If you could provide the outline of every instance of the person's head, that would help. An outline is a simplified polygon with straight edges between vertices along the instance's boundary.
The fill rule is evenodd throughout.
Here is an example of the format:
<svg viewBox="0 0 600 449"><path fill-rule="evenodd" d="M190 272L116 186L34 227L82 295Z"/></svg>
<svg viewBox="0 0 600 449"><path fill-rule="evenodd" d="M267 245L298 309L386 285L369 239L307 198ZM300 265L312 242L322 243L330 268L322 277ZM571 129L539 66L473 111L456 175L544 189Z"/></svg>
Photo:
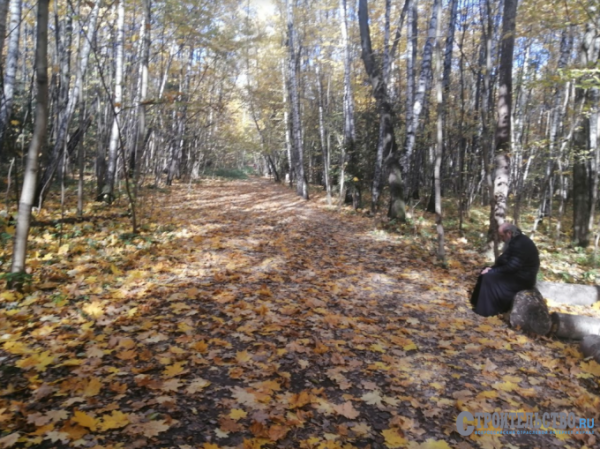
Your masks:
<svg viewBox="0 0 600 449"><path fill-rule="evenodd" d="M510 241L514 237L521 234L521 230L518 227L511 223L504 223L498 228L498 233L501 240L506 243Z"/></svg>

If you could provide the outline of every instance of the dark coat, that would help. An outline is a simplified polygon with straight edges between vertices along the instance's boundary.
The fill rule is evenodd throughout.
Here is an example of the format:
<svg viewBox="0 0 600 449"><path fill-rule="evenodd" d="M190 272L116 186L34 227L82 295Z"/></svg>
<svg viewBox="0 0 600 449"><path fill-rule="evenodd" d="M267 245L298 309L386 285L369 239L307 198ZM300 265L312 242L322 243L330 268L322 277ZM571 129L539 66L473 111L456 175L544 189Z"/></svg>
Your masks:
<svg viewBox="0 0 600 449"><path fill-rule="evenodd" d="M488 273L479 276L471 298L471 303L476 313L483 316L490 316L508 312L512 306L513 299L518 291L534 288L540 264L539 259L539 253L534 243L526 236L521 234L511 239L502 255L498 257L494 265Z"/></svg>

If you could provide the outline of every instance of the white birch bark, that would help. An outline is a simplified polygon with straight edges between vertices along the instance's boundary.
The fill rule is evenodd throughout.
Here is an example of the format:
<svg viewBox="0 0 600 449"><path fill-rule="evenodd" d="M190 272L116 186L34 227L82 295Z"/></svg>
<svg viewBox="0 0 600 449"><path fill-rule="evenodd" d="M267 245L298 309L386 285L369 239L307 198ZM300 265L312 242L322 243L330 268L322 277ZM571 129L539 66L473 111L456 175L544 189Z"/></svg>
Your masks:
<svg viewBox="0 0 600 449"><path fill-rule="evenodd" d="M123 78L124 44L124 19L125 13L124 4L124 0L119 0L117 7L115 61L115 79L113 105L113 113L114 115L109 144L108 159L106 178L102 191L103 200L109 202L113 201L114 195L114 184L116 176L117 162L120 145L120 113L122 106L122 82Z"/></svg>
<svg viewBox="0 0 600 449"><path fill-rule="evenodd" d="M434 0L433 10L429 24L428 36L423 51L421 66L421 70L415 91L413 104L408 106L412 109L410 118L410 122L407 122L407 131L405 145L405 149L401 164L404 171L403 176L405 180L405 185L410 187L409 172L409 166L414 149L419 120L423 107L428 88L431 84L432 72L432 56L436 37L436 33L438 18L438 3L442 0Z"/></svg>
<svg viewBox="0 0 600 449"><path fill-rule="evenodd" d="M3 95L0 101L0 155L2 154L2 150L10 119L14 97L15 83L19 52L20 29L22 9L22 0L10 0L10 19L8 31L8 44L6 62L4 69L3 91Z"/></svg>
<svg viewBox="0 0 600 449"><path fill-rule="evenodd" d="M133 154L134 176L137 181L139 175L141 159L144 151L144 147L146 136L146 105L148 89L148 71L151 40L151 0L144 0L143 5L144 11L140 34L140 38L142 42L140 67L139 74L139 83L138 96L136 104L137 118L136 135Z"/></svg>
<svg viewBox="0 0 600 449"><path fill-rule="evenodd" d="M436 29L435 52L436 74L437 72L436 87L437 117L434 168L434 195L436 222L436 229L438 237L437 257L443 264L445 261L445 249L443 219L441 187L441 171L444 141L444 120L445 104L444 91L445 71L442 67L441 42L441 20L437 20ZM441 16L441 2L437 2L434 6L438 9L437 13L438 17Z"/></svg>
<svg viewBox="0 0 600 449"><path fill-rule="evenodd" d="M502 34L497 111L498 120L496 125L495 148L496 153L493 186L493 197L491 202L489 235L494 238L494 254L498 256L498 227L504 223L506 217L507 203L510 175L511 126L512 98L512 73L516 23L516 16L518 4L517 0L505 0L502 27Z"/></svg>
<svg viewBox="0 0 600 449"><path fill-rule="evenodd" d="M287 0L287 19L289 62L289 72L292 121L292 148L295 155L296 190L297 194L307 200L309 199L308 187L304 171L303 158L303 148L298 87L297 72L297 60L298 56L296 50L296 33L294 25L294 16L292 0Z"/></svg>
<svg viewBox="0 0 600 449"><path fill-rule="evenodd" d="M80 100L91 49L91 44L94 39L101 0L97 0L93 6L89 16L87 30L82 30L83 37L76 70L75 81L68 94L68 101L64 110L59 112L60 116L56 138L48 165L44 171L40 181L36 196L40 204L43 200L61 159L61 155L67 140L69 126L73 115Z"/></svg>
<svg viewBox="0 0 600 449"><path fill-rule="evenodd" d="M0 0L0 55L4 54L3 53L4 44L6 33L6 24L9 2L9 0ZM2 64L0 62L0 68L2 68ZM1 73L3 73L3 69L2 71Z"/></svg>
<svg viewBox="0 0 600 449"><path fill-rule="evenodd" d="M37 99L36 106L34 132L29 146L22 190L20 196L13 255L11 273L23 273L25 269L28 236L31 218L31 212L34 198L38 164L38 155L46 139L48 114L48 85L47 62L48 30L49 0L38 0L37 28L36 65Z"/></svg>
<svg viewBox="0 0 600 449"><path fill-rule="evenodd" d="M343 202L346 190L345 181L346 174L345 174L348 155L354 151L356 137L354 117L354 105L351 81L352 60L348 32L348 23L347 0L340 0L339 6L342 44L344 55L344 92L343 103L344 125L344 137L341 150L341 167L339 180L340 192L340 202ZM350 157L354 156L350 154Z"/></svg>

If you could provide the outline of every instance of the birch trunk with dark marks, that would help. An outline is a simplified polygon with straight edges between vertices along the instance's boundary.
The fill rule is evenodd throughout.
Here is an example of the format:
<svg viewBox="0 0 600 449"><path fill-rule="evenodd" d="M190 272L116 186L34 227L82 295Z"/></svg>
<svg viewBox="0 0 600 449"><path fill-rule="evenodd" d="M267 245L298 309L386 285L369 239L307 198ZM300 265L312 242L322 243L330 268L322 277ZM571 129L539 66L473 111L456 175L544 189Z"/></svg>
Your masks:
<svg viewBox="0 0 600 449"><path fill-rule="evenodd" d="M414 108L414 102L416 86L416 79L415 68L417 59L418 27L418 0L407 0L408 5L407 38L407 77L406 100L406 133L412 132L411 128L413 122ZM403 173L407 173L410 169L410 155L405 154L402 159L401 163Z"/></svg>
<svg viewBox="0 0 600 449"><path fill-rule="evenodd" d="M374 97L375 97L380 115L380 129L381 155L387 175L390 189L390 201L388 212L389 217L404 222L406 218L401 169L398 159L398 154L392 121L392 108L388 96L387 88L381 67L376 63L372 48L369 25L368 9L367 0L359 0L359 22L361 41L361 56L372 87Z"/></svg>
<svg viewBox="0 0 600 449"><path fill-rule="evenodd" d="M6 146L6 138L10 124L10 120L14 98L15 85L19 52L20 31L22 7L22 0L10 0L10 19L8 27L9 38L4 68L4 73L2 98L0 100L0 158Z"/></svg>
<svg viewBox="0 0 600 449"><path fill-rule="evenodd" d="M424 46L421 64L421 69L415 91L414 100L412 105L407 106L412 109L410 116L410 121L407 120L407 127L404 152L401 164L405 181L405 186L407 189L414 185L413 178L408 176L415 171L409 169L415 147L420 115L423 109L425 98L431 85L432 75L432 59L436 36L439 9L438 5L441 0L434 0L431 18L429 24L427 39ZM407 192L407 194L414 194L415 192Z"/></svg>
<svg viewBox="0 0 600 449"><path fill-rule="evenodd" d="M569 88L569 82L565 86L559 85L556 87L551 114L549 132L549 142L548 144L549 156L546 166L545 178L542 184L542 196L535 221L533 227L532 232L536 232L538 226L541 222L547 213L551 217L552 209L552 200L554 183L551 181L554 175L555 170L562 155L557 154L557 144L562 126L567 106L567 99ZM566 67L569 61L573 45L573 26L570 26L563 30L561 38L560 53L557 69L560 71ZM549 203L549 210L546 212L546 203Z"/></svg>
<svg viewBox="0 0 600 449"><path fill-rule="evenodd" d="M148 69L150 58L151 32L152 17L151 12L152 0L143 0L143 18L140 31L141 47L141 58L139 70L138 87L138 92L136 104L136 108L137 122L136 126L133 150L131 156L131 165L130 172L136 183L139 178L141 160L145 150L146 134L146 117L148 82Z"/></svg>
<svg viewBox="0 0 600 449"><path fill-rule="evenodd" d="M67 94L67 101L59 111L59 117L57 126L56 137L51 154L43 171L36 193L36 202L41 205L44 200L55 173L62 159L62 152L64 151L67 141L69 126L74 113L80 101L92 43L95 37L96 31L96 27L99 11L100 1L98 0L93 6L89 16L87 30L82 30L82 37L74 84L69 90Z"/></svg>
<svg viewBox="0 0 600 449"><path fill-rule="evenodd" d="M330 168L329 165L329 157L325 134L326 134L324 119L324 102L322 82L323 82L322 77L320 62L316 62L317 89L319 116L319 135L321 150L323 161L323 180L325 185L327 204L331 206L331 185L329 175Z"/></svg>
<svg viewBox="0 0 600 449"><path fill-rule="evenodd" d="M286 0L287 6L287 31L289 59L289 80L292 120L291 134L292 138L292 151L295 155L296 193L307 201L309 198L308 185L304 171L302 131L301 126L300 111L299 90L297 77L298 59L298 53L296 49L296 33L294 23L294 15L293 0Z"/></svg>
<svg viewBox="0 0 600 449"><path fill-rule="evenodd" d="M437 20L435 50L434 54L436 67L436 106L437 112L436 137L434 167L434 194L436 225L436 229L438 237L437 254L438 260L445 264L445 252L441 185L441 171L444 141L444 118L445 107L444 84L445 68L442 67L441 42L441 20ZM434 6L438 8L437 15L441 16L441 2L437 2Z"/></svg>
<svg viewBox="0 0 600 449"><path fill-rule="evenodd" d="M283 98L283 111L285 131L285 143L288 166L288 178L289 186L292 187L294 176L294 156L292 151L291 134L290 132L291 128L291 124L289 118L289 92L285 61L282 61L282 78L283 84L282 88Z"/></svg>
<svg viewBox="0 0 600 449"><path fill-rule="evenodd" d="M594 218L589 215L592 210L592 190L593 181L597 175L597 167L593 173L591 151L595 150L591 141L592 134L597 127L597 123L592 126L590 114L584 113L581 119L581 125L575 131L573 142L575 149L573 168L573 245L584 247L588 246L590 239L590 221ZM584 34L582 38L579 53L579 67L584 70L594 67L600 57L600 36L598 30L597 23L588 23ZM583 86L576 87L575 103L577 104L581 101L585 107L590 107L593 111L595 100L597 108L598 98L593 89L586 91ZM587 74L583 74L581 81L585 80Z"/></svg>
<svg viewBox="0 0 600 449"><path fill-rule="evenodd" d="M190 48L187 64L182 67L180 74L179 92L181 93L179 100L182 105L176 113L174 110L173 125L176 137L173 140L171 157L168 170L166 183L169 187L175 178L181 177L185 143L186 126L188 110L189 96L190 80L194 50Z"/></svg>
<svg viewBox="0 0 600 449"><path fill-rule="evenodd" d="M6 31L6 24L8 12L9 0L0 0L0 55L3 54L4 43L5 39ZM4 69L3 66L2 61L0 61L0 73L4 73Z"/></svg>
<svg viewBox="0 0 600 449"><path fill-rule="evenodd" d="M356 160L355 150L356 136L354 114L354 101L351 81L352 59L348 34L348 23L347 0L340 0L339 11L340 11L341 33L344 58L344 90L343 103L344 125L344 135L342 144L340 161L341 167L339 180L340 192L340 202L344 202L347 188L346 181L347 176L354 178L353 170ZM353 205L357 205L359 201L359 192L356 186L352 187ZM378 198L380 192L373 191L373 196ZM377 178L377 167L375 176Z"/></svg>
<svg viewBox="0 0 600 449"><path fill-rule="evenodd" d="M497 229L505 221L506 213L510 171L510 150L512 94L512 70L516 24L517 0L505 0L503 17L501 47L501 52L499 72L499 90L497 108L498 121L496 126L495 147L495 168L493 186L493 197L491 203L491 214L489 235L494 237L494 254L498 255Z"/></svg>
<svg viewBox="0 0 600 449"><path fill-rule="evenodd" d="M36 81L37 89L34 131L28 150L23 183L19 204L12 262L11 273L24 273L26 260L28 235L30 227L31 213L34 199L38 165L38 155L42 148L46 139L48 116L48 69L47 58L48 36L49 0L38 0L35 65L36 63Z"/></svg>
<svg viewBox="0 0 600 449"><path fill-rule="evenodd" d="M123 72L124 50L124 19L125 13L124 4L124 0L118 0L117 9L116 31L115 54L115 74L114 95L112 105L113 118L108 151L108 160L106 174L106 178L100 190L102 200L110 204L114 198L114 187L117 171L117 162L121 145L120 113L122 108Z"/></svg>

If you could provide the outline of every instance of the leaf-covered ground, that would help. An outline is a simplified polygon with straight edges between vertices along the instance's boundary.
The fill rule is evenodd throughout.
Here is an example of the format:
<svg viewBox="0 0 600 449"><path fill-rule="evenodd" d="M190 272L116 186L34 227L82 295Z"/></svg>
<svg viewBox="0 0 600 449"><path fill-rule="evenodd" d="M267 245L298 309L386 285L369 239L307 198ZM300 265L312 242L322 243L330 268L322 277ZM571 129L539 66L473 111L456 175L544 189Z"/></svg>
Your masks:
<svg viewBox="0 0 600 449"><path fill-rule="evenodd" d="M459 412L566 412L598 422L600 406L600 364L582 359L575 344L523 335L498 319L477 317L467 306L467 295L478 259L466 240L452 240L454 255L447 269L438 266L426 247L409 238L375 231L373 218L328 209L319 201L304 202L285 187L254 180L232 182L214 181L174 188L169 196L156 196L147 206L155 219L139 237L114 231L124 219L96 212L97 219L67 225L60 241L55 228L39 226L32 230L31 262L36 274L32 290L23 296L7 290L0 297L0 447L81 448L412 448L599 447L597 435L459 435L455 427Z"/></svg>

